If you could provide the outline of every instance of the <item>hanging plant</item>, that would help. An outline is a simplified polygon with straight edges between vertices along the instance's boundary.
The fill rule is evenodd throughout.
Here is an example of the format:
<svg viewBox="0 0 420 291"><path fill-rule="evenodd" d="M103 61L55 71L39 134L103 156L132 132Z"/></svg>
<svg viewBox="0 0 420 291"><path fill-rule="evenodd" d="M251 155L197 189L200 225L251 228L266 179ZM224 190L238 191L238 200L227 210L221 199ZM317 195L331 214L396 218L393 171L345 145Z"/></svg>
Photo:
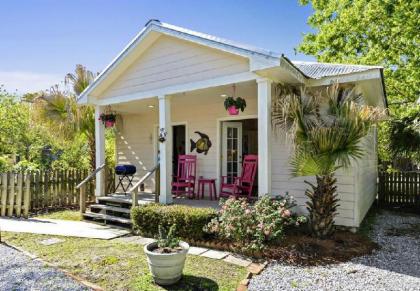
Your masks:
<svg viewBox="0 0 420 291"><path fill-rule="evenodd" d="M246 107L246 102L244 98L238 97L236 99L233 97L227 97L224 102L224 106L227 111L228 111L230 115L238 115L240 109L242 113Z"/></svg>
<svg viewBox="0 0 420 291"><path fill-rule="evenodd" d="M100 115L99 120L104 124L106 128L110 128L114 126L116 121L116 113L109 111L107 112L105 112Z"/></svg>

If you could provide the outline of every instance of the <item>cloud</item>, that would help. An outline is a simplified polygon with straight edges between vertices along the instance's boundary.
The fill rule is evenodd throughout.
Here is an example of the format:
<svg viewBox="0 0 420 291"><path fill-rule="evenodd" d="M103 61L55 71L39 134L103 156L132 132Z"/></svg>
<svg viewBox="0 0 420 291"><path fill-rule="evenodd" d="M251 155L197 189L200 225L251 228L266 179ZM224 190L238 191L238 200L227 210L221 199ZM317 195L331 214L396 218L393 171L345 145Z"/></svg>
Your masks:
<svg viewBox="0 0 420 291"><path fill-rule="evenodd" d="M30 92L34 92L48 89L52 86L63 82L64 75L58 75L42 73L31 72L15 71L0 71L0 85L4 85L4 89L11 93L15 92L19 94L24 94Z"/></svg>

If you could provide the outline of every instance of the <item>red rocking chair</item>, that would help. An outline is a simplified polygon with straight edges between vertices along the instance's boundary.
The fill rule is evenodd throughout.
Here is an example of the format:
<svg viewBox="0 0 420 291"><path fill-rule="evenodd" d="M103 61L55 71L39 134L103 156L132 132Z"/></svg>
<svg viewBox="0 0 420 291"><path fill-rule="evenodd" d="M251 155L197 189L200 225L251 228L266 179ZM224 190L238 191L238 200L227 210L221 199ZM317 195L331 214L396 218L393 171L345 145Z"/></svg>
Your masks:
<svg viewBox="0 0 420 291"><path fill-rule="evenodd" d="M230 197L228 196L233 196L237 197L242 196L247 196L248 199L252 199L252 191L254 183L255 177L257 171L258 157L257 155L245 155L242 168L242 172L240 177L234 177L233 183L228 183L227 176L222 176L219 196Z"/></svg>
<svg viewBox="0 0 420 291"><path fill-rule="evenodd" d="M172 194L179 196L182 194L187 194L189 198L195 198L195 193L196 167L196 155L178 155L178 162L177 175L173 176L173 180L171 184L172 188Z"/></svg>

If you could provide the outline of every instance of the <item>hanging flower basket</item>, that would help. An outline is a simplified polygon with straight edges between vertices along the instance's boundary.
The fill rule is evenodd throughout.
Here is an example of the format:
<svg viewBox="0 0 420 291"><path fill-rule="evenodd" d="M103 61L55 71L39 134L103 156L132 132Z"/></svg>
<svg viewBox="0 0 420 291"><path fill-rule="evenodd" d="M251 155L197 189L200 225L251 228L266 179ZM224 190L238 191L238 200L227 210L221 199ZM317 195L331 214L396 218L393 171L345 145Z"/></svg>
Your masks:
<svg viewBox="0 0 420 291"><path fill-rule="evenodd" d="M240 109L242 113L246 107L246 102L244 98L238 97L236 99L233 97L227 97L224 102L224 106L230 115L238 115Z"/></svg>
<svg viewBox="0 0 420 291"><path fill-rule="evenodd" d="M99 118L99 120L101 120L105 126L107 128L111 128L115 125L116 119L116 114L114 113L102 113Z"/></svg>

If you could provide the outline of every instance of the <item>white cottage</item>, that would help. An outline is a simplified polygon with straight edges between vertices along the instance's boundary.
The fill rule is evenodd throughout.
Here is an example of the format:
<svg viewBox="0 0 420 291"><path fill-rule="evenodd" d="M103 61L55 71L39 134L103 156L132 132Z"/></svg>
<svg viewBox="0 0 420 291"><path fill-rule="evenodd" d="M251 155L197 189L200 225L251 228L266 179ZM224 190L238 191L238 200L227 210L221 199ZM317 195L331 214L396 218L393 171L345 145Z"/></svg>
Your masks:
<svg viewBox="0 0 420 291"><path fill-rule="evenodd" d="M158 152L160 156L160 184L153 179L143 179L147 189L154 191L157 184L160 191L159 199L160 203L172 203L171 182L177 155L191 153L197 155L197 177L215 178L218 185L221 175L236 176L240 171L243 154L258 154L257 195L268 193L275 195L287 192L295 197L301 210L305 211L305 197L304 192L307 187L302 178L291 178L288 161L291 149L286 140L273 132L271 126L271 109L272 87L273 82L304 85L308 87L328 85L334 82L354 84L363 95L369 105L386 107L382 68L374 66L349 65L291 61L282 55L161 22L152 19L81 95L78 103L95 105L96 119L96 142L97 154L96 161L98 169L104 162L104 126L97 118L109 108L118 114L116 127L117 137L117 164L135 164L138 178L151 171L157 163ZM376 139L372 134L364 145L366 149L366 156L350 169L337 173L340 202L336 224L357 228L376 197L377 162ZM223 106L224 98L232 95L241 96L248 102L245 111L235 116L230 116ZM206 155L190 148L191 139L195 143L200 137L197 132L207 134L212 144ZM110 199L109 194L104 191L104 173L98 170L96 174L96 194L99 201ZM166 141L159 144L159 128L167 132ZM228 160L233 152L239 153ZM102 212L107 206L99 205Z"/></svg>

